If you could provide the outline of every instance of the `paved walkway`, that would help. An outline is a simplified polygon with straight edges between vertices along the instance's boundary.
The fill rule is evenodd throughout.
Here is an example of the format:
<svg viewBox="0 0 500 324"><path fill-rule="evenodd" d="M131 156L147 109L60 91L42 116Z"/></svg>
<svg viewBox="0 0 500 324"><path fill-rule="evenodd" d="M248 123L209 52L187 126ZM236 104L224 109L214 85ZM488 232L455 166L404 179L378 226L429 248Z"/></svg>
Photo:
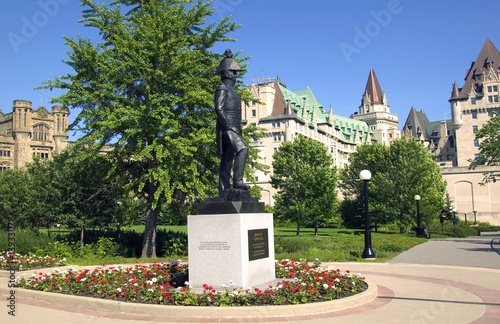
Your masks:
<svg viewBox="0 0 500 324"><path fill-rule="evenodd" d="M298 324L341 323L500 323L500 232L477 237L462 239L431 240L399 255L388 263L361 262L357 263L326 263L330 267L364 274L372 289L369 293L357 298L321 303L314 305L221 308L175 307L121 303L78 297L28 291L23 298L24 292L17 288L16 311L15 319L7 314L7 300L8 294L6 278L0 278L1 305L0 310L0 323L117 323L242 323L294 323Z"/></svg>

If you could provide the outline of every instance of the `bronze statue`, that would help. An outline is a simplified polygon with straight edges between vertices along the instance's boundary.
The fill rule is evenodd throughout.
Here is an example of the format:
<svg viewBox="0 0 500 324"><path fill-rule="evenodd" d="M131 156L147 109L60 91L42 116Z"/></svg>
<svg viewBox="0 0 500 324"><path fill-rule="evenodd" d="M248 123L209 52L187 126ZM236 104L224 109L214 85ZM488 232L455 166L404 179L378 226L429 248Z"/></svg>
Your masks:
<svg viewBox="0 0 500 324"><path fill-rule="evenodd" d="M215 73L221 77L221 81L215 91L214 101L215 103L215 111L217 116L216 127L217 152L220 157L219 178L219 195L230 188L231 169L233 169L233 188L247 190L251 187L243 182L244 171L248 153L248 147L242 138L241 121L242 117L241 108L241 99L234 89L235 84L238 71L242 70L237 62L233 59L231 50L227 49L224 54L224 56Z"/></svg>

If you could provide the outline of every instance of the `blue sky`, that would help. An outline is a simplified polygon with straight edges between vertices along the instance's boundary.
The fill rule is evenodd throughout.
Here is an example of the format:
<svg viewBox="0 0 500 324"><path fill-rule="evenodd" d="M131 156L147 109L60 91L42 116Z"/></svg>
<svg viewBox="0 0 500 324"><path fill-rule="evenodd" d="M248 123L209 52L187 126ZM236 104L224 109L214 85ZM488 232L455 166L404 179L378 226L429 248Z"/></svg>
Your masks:
<svg viewBox="0 0 500 324"><path fill-rule="evenodd" d="M238 42L218 44L214 50L222 53L226 47L250 57L245 83L250 84L252 79L278 76L291 91L301 90L309 86L327 111L332 106L335 114L347 117L358 109L370 69L374 69L393 113L399 114L400 125L404 123L410 108L423 109L431 120L450 119L448 100L454 80L461 88L466 72L488 38L500 49L500 0L465 0L443 1L421 0L353 0L349 1L327 0L213 0L214 14L211 18L216 20L228 15L243 27L231 34ZM96 31L77 22L81 17L82 8L77 0L24 0L3 2L0 17L1 52L0 69L0 108L4 113L11 112L13 99L31 100L35 108L41 104L50 107L49 100L61 92L44 90L40 97L40 90L33 90L44 81L73 71L61 61L67 58L68 46L64 45L63 35L75 37L79 34L92 39L99 39ZM70 120L74 119L77 112L73 111Z"/></svg>

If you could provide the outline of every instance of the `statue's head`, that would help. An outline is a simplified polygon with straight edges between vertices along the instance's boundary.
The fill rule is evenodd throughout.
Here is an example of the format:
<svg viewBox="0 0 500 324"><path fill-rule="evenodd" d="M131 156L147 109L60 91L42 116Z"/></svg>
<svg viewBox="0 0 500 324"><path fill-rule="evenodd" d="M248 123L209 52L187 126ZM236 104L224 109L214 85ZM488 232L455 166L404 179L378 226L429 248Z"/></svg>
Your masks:
<svg viewBox="0 0 500 324"><path fill-rule="evenodd" d="M235 80L237 75L238 71L242 71L242 69L239 65L236 60L233 59L233 55L231 50L227 49L224 53L224 57L219 64L219 65L216 70L216 74L221 76L221 80L228 79Z"/></svg>

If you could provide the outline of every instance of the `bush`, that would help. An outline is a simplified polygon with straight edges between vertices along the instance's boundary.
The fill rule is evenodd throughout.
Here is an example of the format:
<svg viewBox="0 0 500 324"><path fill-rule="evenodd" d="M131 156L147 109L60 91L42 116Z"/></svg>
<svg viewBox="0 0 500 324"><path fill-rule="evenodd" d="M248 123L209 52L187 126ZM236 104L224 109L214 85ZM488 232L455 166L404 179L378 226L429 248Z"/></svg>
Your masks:
<svg viewBox="0 0 500 324"><path fill-rule="evenodd" d="M132 230L86 230L84 237L84 242L85 246L90 245L96 245L96 253L108 256L119 256L131 258L136 258L140 257L142 252L143 234ZM169 250L173 247L168 244L175 244L174 248L176 253L181 253L176 255L185 255L187 252L187 235L184 233L161 229L158 229L156 235L156 252L159 257L166 256L175 254ZM73 242L79 242L80 238L80 230L75 230L64 236L58 237L58 240Z"/></svg>
<svg viewBox="0 0 500 324"><path fill-rule="evenodd" d="M471 236L476 236L480 235L479 227L467 225L463 222L459 221L455 227L450 221L445 221L444 224L438 223L440 222L435 222L430 225L428 229L431 233L432 237L440 236L453 237L459 237L463 238Z"/></svg>
<svg viewBox="0 0 500 324"><path fill-rule="evenodd" d="M16 230L14 238L15 240L15 252L23 255L25 254L32 253L37 250L48 245L49 243L54 241L54 239L49 238L47 234L40 232L36 232L29 230L24 229L22 230ZM8 232L4 231L0 231L0 251L5 251L9 250L9 241Z"/></svg>

